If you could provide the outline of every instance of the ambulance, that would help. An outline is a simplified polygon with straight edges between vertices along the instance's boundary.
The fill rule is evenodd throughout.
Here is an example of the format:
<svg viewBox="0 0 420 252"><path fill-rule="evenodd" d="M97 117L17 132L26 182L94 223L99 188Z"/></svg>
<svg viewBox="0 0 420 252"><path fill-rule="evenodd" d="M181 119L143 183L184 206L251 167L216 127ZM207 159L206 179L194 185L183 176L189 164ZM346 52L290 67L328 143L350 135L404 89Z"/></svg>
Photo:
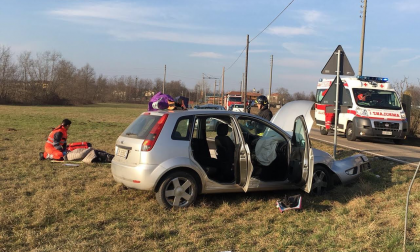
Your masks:
<svg viewBox="0 0 420 252"><path fill-rule="evenodd" d="M359 138L385 138L392 139L395 144L402 144L406 136L408 129L408 125L402 105L395 91L392 87L387 78L364 76L355 76L357 77L341 78L344 87L340 97L337 131L345 134L348 141L354 141ZM334 104L336 95L335 92L336 89L328 91L335 79L320 79L317 86L315 109L315 117L316 123L320 128L321 135L327 135L329 131L333 131L335 120L335 106Z"/></svg>

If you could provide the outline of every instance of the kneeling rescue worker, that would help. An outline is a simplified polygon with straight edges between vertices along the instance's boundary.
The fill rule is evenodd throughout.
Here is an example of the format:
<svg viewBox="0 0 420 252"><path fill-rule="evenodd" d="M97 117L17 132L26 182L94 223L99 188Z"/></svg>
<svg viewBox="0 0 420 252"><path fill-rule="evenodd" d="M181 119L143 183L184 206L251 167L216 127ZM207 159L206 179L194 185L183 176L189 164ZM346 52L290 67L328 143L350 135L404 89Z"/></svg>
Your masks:
<svg viewBox="0 0 420 252"><path fill-rule="evenodd" d="M72 122L68 119L64 119L60 125L54 129L53 130L49 135L44 148L45 148L45 152L38 153L40 154L40 158L41 160L46 159L63 160L63 158L66 154L67 142L66 144L67 136L67 132Z"/></svg>
<svg viewBox="0 0 420 252"><path fill-rule="evenodd" d="M273 115L271 111L268 107L268 100L266 96L262 95L260 96L258 96L256 100L257 106L260 111L259 110L258 116L259 116L269 121L270 121L273 116Z"/></svg>

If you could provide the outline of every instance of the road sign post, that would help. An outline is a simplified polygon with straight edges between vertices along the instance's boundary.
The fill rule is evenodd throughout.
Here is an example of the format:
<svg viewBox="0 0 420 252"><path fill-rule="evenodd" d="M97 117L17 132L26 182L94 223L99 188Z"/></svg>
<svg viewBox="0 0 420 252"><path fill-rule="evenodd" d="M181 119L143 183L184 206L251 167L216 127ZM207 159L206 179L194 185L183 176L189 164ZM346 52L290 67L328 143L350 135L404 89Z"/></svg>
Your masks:
<svg viewBox="0 0 420 252"><path fill-rule="evenodd" d="M334 133L334 144L333 157L335 160L336 156L337 136L338 115L339 91L339 86L340 80L339 82L340 74L340 58L341 50L338 50L337 55L337 73L336 90L335 109L335 114Z"/></svg>
<svg viewBox="0 0 420 252"><path fill-rule="evenodd" d="M344 85L343 84L340 79L340 75L345 75L354 76L354 72L348 59L341 45L339 45L334 52L322 70L320 74L331 74L336 73L335 85L335 98L334 103L335 107L334 138L334 143L333 158L336 158L337 134L338 121L339 111L339 106L343 101L339 99L340 89L340 85ZM334 84L333 82L323 99L327 96L328 92ZM341 98L343 95L341 93ZM337 57L334 56L337 55Z"/></svg>

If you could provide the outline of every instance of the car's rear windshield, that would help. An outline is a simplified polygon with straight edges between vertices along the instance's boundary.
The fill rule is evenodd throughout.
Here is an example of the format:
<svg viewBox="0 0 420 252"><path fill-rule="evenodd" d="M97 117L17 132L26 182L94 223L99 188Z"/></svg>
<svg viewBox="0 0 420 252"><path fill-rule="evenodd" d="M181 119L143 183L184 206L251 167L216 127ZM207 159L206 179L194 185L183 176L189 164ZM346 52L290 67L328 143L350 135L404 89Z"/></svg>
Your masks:
<svg viewBox="0 0 420 252"><path fill-rule="evenodd" d="M121 136L128 137L132 138L145 139L151 130L152 128L157 122L160 118L160 116L148 115L142 115L136 119L133 123L129 125L125 131L123 132Z"/></svg>

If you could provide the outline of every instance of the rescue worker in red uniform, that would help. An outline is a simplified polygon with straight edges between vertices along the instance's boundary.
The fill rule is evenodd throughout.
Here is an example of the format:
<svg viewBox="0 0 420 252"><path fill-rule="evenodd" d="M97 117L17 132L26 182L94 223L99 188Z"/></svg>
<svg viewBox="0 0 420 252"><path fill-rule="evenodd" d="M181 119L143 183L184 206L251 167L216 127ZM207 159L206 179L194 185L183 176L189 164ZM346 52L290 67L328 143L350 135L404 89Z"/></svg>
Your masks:
<svg viewBox="0 0 420 252"><path fill-rule="evenodd" d="M67 132L72 122L68 119L64 119L61 124L52 131L49 135L45 145L45 151L40 153L40 158L41 160L46 159L63 160L63 158L66 154L66 150L67 144L66 142L67 138Z"/></svg>

